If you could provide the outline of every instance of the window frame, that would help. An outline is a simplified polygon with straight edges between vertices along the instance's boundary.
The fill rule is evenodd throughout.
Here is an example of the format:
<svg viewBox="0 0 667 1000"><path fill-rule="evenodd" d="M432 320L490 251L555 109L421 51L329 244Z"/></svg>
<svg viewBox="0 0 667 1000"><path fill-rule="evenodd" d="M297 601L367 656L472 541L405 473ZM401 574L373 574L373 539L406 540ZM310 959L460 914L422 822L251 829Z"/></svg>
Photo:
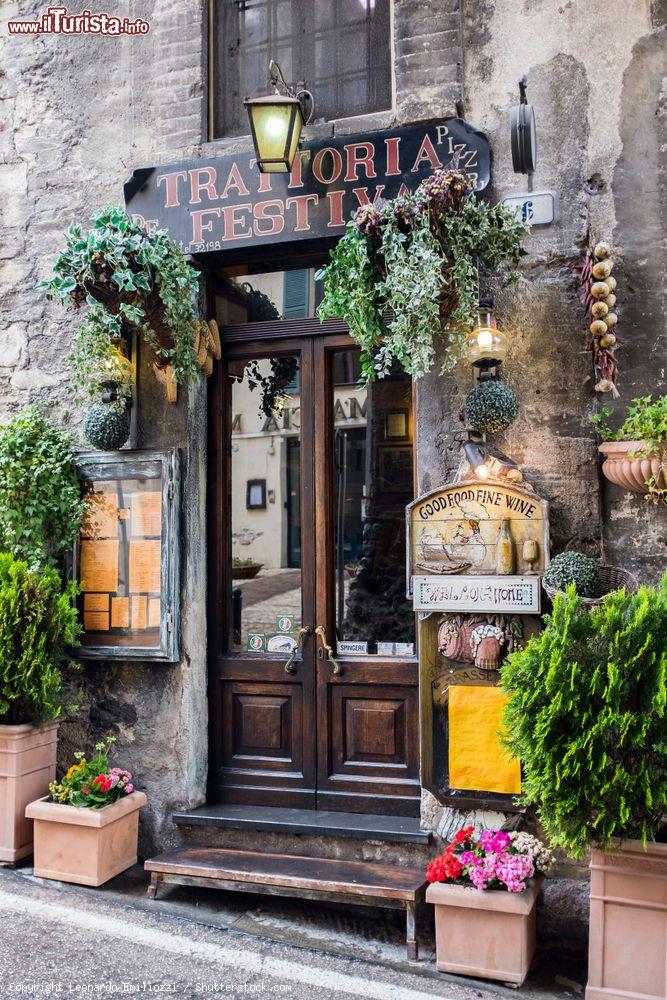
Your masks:
<svg viewBox="0 0 667 1000"><path fill-rule="evenodd" d="M237 135L215 135L215 113L216 101L215 78L216 50L215 30L216 16L216 0L209 0L207 13L206 34L207 41L206 54L207 118L205 131L207 143L214 143L250 139L251 135L249 126L245 133ZM365 118L387 115L389 120L396 110L397 96L395 54L395 34L396 0L387 0L389 8L389 90L389 107L326 119L326 124L334 126L337 122L359 120L360 126Z"/></svg>

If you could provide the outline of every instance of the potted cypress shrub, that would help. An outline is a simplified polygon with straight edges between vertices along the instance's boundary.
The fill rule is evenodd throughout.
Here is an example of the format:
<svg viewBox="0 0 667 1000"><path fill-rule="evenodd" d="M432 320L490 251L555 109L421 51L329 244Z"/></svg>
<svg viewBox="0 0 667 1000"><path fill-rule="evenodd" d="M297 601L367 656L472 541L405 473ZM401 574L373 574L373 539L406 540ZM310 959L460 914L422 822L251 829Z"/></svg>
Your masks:
<svg viewBox="0 0 667 1000"><path fill-rule="evenodd" d="M58 572L52 566L31 571L26 563L6 553L0 555L0 860L13 863L32 853L32 823L25 818L26 805L36 797L46 792L55 775L58 720L63 710L65 698L63 672L70 663L66 648L76 644L80 633L77 613L73 603L74 586L63 589Z"/></svg>
<svg viewBox="0 0 667 1000"><path fill-rule="evenodd" d="M665 901L667 897L667 843L661 842L667 805L667 573L657 588L642 587L634 594L622 589L609 593L600 604L587 609L571 585L565 594L557 594L542 632L509 656L503 668L501 684L509 696L505 717L507 747L523 764L523 803L536 806L539 820L553 843L578 858L591 851L591 917L587 1000L611 1000L620 997L662 1000L666 994L667 942L665 936Z"/></svg>
<svg viewBox="0 0 667 1000"><path fill-rule="evenodd" d="M90 886L99 886L136 863L139 810L148 802L145 793L135 790L131 772L111 765L108 757L115 737L110 737L96 745L95 752L88 760L82 752L75 753L76 762L67 771L60 782L51 782L48 795L29 804L25 813L35 822L34 872L36 876Z"/></svg>
<svg viewBox="0 0 667 1000"><path fill-rule="evenodd" d="M437 968L441 971L498 980L518 985L523 983L529 971L535 947L536 928L535 911L543 877L553 865L553 855L537 838L524 831L483 830L478 838L470 826L458 831L443 853L427 866L427 900L435 905Z"/></svg>

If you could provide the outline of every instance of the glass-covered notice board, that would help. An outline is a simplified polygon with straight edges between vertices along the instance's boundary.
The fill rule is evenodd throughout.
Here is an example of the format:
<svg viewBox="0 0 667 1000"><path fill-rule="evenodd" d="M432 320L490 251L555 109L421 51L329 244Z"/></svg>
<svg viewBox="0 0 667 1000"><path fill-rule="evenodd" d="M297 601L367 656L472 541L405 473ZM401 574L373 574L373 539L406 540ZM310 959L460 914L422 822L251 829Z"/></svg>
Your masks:
<svg viewBox="0 0 667 1000"><path fill-rule="evenodd" d="M75 564L81 591L79 598L83 633L78 655L88 658L150 659L171 662L179 660L180 463L178 450L80 454L77 458L77 468L84 495L85 512L75 553Z"/></svg>

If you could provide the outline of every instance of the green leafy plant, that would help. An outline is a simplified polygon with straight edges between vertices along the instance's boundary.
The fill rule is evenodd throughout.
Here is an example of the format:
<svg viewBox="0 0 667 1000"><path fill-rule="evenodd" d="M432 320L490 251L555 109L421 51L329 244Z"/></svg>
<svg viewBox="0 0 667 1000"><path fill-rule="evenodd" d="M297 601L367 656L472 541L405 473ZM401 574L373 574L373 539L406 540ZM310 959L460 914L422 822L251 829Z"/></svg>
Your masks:
<svg viewBox="0 0 667 1000"><path fill-rule="evenodd" d="M598 594L600 585L598 565L594 560L581 553L574 551L568 551L556 555L551 561L544 574L546 583L554 589L560 591L565 591L569 585L573 584L578 595L584 597L594 597Z"/></svg>
<svg viewBox="0 0 667 1000"><path fill-rule="evenodd" d="M667 444L667 394L654 400L649 396L635 398L627 408L625 420L617 431L613 431L608 421L614 411L609 407L603 407L600 412L592 417L591 421L604 441L642 441L658 450Z"/></svg>
<svg viewBox="0 0 667 1000"><path fill-rule="evenodd" d="M116 737L110 736L95 745L95 753L88 759L82 751L74 753L76 761L67 771L60 782L52 782L49 787L51 801L76 807L101 808L133 793L132 775L129 771L110 766L109 756Z"/></svg>
<svg viewBox="0 0 667 1000"><path fill-rule="evenodd" d="M474 323L478 297L478 264L493 271L516 266L522 253L521 240L527 226L501 205L491 206L471 195L472 181L459 169L441 169L425 180L414 194L404 194L391 201L365 205L358 210L331 254L331 263L318 275L325 279L324 297L317 313L321 320L334 315L347 321L352 337L361 348L362 380L368 382L385 376L396 364L417 379L432 369L438 340L445 345L444 369L451 368L464 352L466 334ZM389 309L390 317L385 324L384 314Z"/></svg>
<svg viewBox="0 0 667 1000"><path fill-rule="evenodd" d="M504 719L507 749L523 763L522 803L537 806L538 817L553 843L580 857L592 843L605 849L613 838L636 838L646 842L657 837L667 805L667 644L667 573L657 588L641 587L636 594L621 589L609 593L601 604L588 611L571 585L565 594L556 594L552 614L544 617L544 630L509 656L502 670L501 685L509 696Z"/></svg>
<svg viewBox="0 0 667 1000"><path fill-rule="evenodd" d="M19 412L6 424L0 427L0 549L26 561L32 569L48 564L57 566L64 555L70 551L78 532L84 509L69 435L55 427L39 408L29 407Z"/></svg>
<svg viewBox="0 0 667 1000"><path fill-rule="evenodd" d="M75 707L76 703L66 704L64 675L76 666L66 649L76 644L81 633L74 601L76 587L73 583L63 588L57 571L51 567L34 572L22 561L7 553L0 553L0 724L42 724L58 718L64 710Z"/></svg>
<svg viewBox="0 0 667 1000"><path fill-rule="evenodd" d="M514 392L504 383L495 378L479 382L470 392L466 398L465 407L466 421L472 430L480 434L497 434L507 429L514 421L518 413L518 400Z"/></svg>
<svg viewBox="0 0 667 1000"><path fill-rule="evenodd" d="M197 274L186 262L180 250L163 229L149 235L119 207L109 206L92 216L92 228L85 234L81 225L72 225L67 232L66 245L54 264L52 277L41 285L47 296L78 308L86 304L89 308L82 326L74 335L71 358L76 386L95 398L109 381L117 383L121 407L128 394L131 380L125 356L125 335L135 328L151 347L158 367L171 366L177 383L194 379L197 371L195 355Z"/></svg>

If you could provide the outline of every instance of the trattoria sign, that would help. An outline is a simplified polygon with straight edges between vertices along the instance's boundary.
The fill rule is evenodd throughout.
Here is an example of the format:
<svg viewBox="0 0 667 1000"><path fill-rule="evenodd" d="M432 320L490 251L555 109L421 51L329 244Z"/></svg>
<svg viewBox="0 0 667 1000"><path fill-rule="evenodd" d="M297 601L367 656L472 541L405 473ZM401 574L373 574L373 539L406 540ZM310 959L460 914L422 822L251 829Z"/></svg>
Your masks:
<svg viewBox="0 0 667 1000"><path fill-rule="evenodd" d="M490 181L490 147L486 135L460 118L447 118L431 124L358 136L337 137L306 145L294 163L291 174L260 174L251 151L134 171L124 188L127 212L150 231L166 229L185 253L217 252L228 249L341 235L352 214L359 206L414 190L425 177L458 157L459 166L474 178L476 191L482 191Z"/></svg>

